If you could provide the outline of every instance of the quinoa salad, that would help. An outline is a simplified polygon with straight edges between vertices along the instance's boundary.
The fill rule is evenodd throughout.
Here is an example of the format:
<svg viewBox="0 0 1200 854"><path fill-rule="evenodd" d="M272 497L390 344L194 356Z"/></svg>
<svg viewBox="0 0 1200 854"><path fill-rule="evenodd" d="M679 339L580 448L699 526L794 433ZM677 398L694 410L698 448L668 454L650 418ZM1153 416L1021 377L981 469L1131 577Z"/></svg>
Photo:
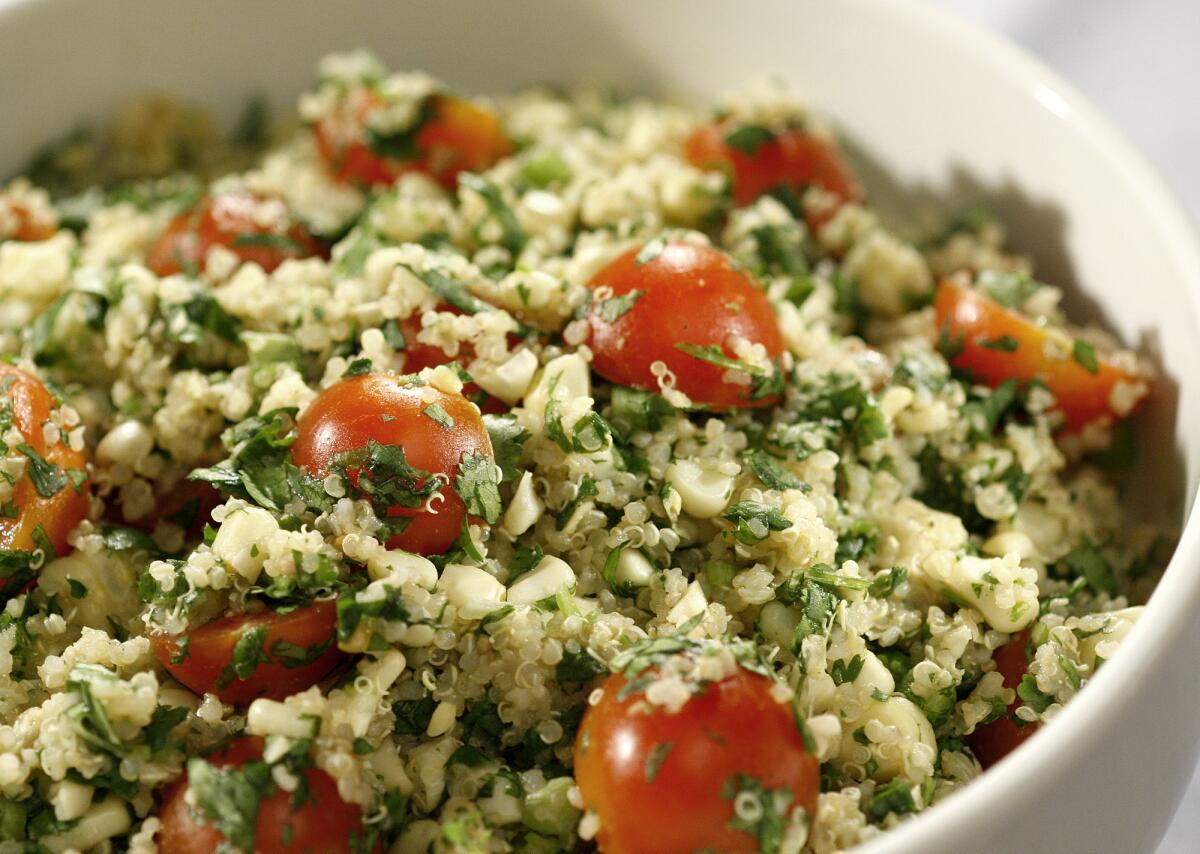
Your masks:
<svg viewBox="0 0 1200 854"><path fill-rule="evenodd" d="M102 132L63 140L0 189L0 851L21 852L841 852L948 798L1048 723L1119 648L1172 551L1173 533L1122 519L1118 486L1136 448L1128 417L1153 390L1152 367L1101 330L1071 326L1058 307L1061 291L1005 247L1003 226L981 210L931 229L880 221L828 123L772 81L747 84L703 108L586 89L468 98L424 73L392 73L363 52L327 56L293 116L272 123L256 103L229 140L204 111L160 97L130 101Z"/></svg>

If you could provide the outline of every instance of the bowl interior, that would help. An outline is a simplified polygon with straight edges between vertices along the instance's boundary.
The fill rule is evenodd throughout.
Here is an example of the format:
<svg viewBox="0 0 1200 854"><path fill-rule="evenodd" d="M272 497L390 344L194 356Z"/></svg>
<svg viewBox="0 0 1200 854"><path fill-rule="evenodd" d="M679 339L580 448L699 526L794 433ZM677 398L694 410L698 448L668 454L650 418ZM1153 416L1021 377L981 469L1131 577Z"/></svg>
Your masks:
<svg viewBox="0 0 1200 854"><path fill-rule="evenodd" d="M1005 46L920 7L880 0L762 0L752 5L671 0L650 4L629 0L512 0L496 3L443 0L439 3L293 0L287 4L247 4L226 0L136 0L111 5L55 0L0 2L0 78L11 82L0 88L0 175L12 175L41 145L80 124L100 120L121 97L154 87L215 107L229 123L251 94L263 94L276 109L287 109L312 76L316 58L333 49L368 46L395 68L424 68L466 91L497 92L540 83L602 82L630 92L649 92L705 100L756 75L777 74L837 121L856 153L872 198L896 220L928 206L955 208L985 201L1008 226L1013 246L1036 257L1040 279L1066 286L1072 315L1100 321L1155 357L1164 373L1151 403L1140 417L1147 442L1125 503L1134 514L1182 524L1200 479L1200 257L1187 219L1140 160L1070 89ZM1172 611L1195 601L1197 584L1167 574L1174 602L1158 603L1162 639L1184 618ZM1016 788L1011 774L989 785L993 793ZM1067 709L1079 719L1100 710ZM1086 691L1077 705L1096 707Z"/></svg>

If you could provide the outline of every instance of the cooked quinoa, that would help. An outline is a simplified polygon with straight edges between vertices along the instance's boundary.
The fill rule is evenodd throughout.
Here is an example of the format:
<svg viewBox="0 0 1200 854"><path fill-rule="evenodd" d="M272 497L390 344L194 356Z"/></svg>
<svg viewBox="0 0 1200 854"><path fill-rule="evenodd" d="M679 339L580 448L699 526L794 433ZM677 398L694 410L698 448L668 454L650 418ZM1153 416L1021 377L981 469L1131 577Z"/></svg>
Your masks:
<svg viewBox="0 0 1200 854"><path fill-rule="evenodd" d="M744 668L765 675L820 768L814 815L786 790L746 784L728 801L752 848L821 854L851 848L939 802L980 774L984 726L1048 723L1112 655L1139 615L1173 542L1160 531L1124 526L1114 476L1129 440L1120 422L1150 387L1150 369L1098 330L1064 332L1057 288L1036 280L1029 260L1006 251L1001 224L977 213L932 237L892 231L859 197L841 198L818 184L739 200L728 173L685 157L685 143L715 112L642 98L537 89L471 104L498 119L506 144L448 181L435 160L375 182L352 180L350 157L331 163L321 131L363 117L346 99L373 92L366 132L375 152L402 158L452 101L443 84L421 73L388 74L368 55L328 56L286 136L243 170L208 179L220 142L204 114L157 99L123 111L107 140L107 165L78 141L41 162L105 184L56 198L21 177L0 190L0 348L54 395L53 413L28 436L5 403L0 473L0 592L0 851L159 851L172 784L188 773L187 809L239 848L253 847L259 796L303 791L317 768L362 818L354 844L399 852L595 850L606 825L575 778L577 731L613 669L638 680L642 714L681 714L692 698ZM651 389L616 386L593 368L596 318L615 323L634 306L594 277L632 249L645 266L666 246L717 248L770 304L783 346L779 355L741 336L695 352L747 405L707 408L661 360ZM456 476L405 471L385 445L315 473L289 455L306 412L327 389L362 376L387 375L427 402L469 397L484 408L490 451L463 457ZM1121 374L1102 403L1110 415L1073 425L1046 382L975 382L954 363L963 349L935 320L939 281L992 300L1051 330L1042 355ZM720 100L715 113L729 145L750 157L784 128L833 146L831 128L775 84L753 84ZM216 197L240 197L251 232L190 258L184 241L159 276L164 235ZM451 547L422 556L395 546L405 527L380 502L401 494L408 516L435 513L453 488L470 513ZM171 676L186 671L192 631L228 617L243 628L215 692L196 694ZM299 614L317 604L336 614L336 636L311 646L270 646L238 616ZM60 549L46 532L16 542L22 479L35 479L36 500L87 496ZM220 700L272 661L297 671L328 654L336 664L316 684L286 696ZM258 761L223 771L212 751L243 735L265 738ZM1029 653L1015 687L993 657L1011 642ZM413 366L416 351L440 350L448 364ZM447 430L456 420L432 402L422 411ZM647 765L647 782L672 761L668 748ZM87 460L79 469L60 464L46 447ZM282 263L261 263L244 248L283 253ZM170 640L170 673L155 644Z"/></svg>

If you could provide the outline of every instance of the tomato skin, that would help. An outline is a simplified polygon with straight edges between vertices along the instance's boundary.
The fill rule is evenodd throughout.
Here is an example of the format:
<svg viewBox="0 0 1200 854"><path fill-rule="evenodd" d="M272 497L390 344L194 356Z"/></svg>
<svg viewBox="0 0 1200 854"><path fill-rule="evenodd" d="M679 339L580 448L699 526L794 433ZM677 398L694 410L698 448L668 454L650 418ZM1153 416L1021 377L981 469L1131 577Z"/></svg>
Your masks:
<svg viewBox="0 0 1200 854"><path fill-rule="evenodd" d="M171 660L180 653L181 636L150 634L151 648L157 660L174 678L197 694L215 693L222 702L243 707L259 697L281 700L314 685L346 658L333 641L314 661L295 668L287 667L271 654L275 643L282 641L304 648L330 641L336 633L336 603L330 600L317 602L283 615L267 610L252 614L241 614L219 618L185 634L188 639L184 660L177 664ZM232 661L236 643L245 632L261 627L267 628L261 649L273 659L259 664L245 681L236 677L223 688L218 689L217 684L224 670Z"/></svg>
<svg viewBox="0 0 1200 854"><path fill-rule="evenodd" d="M191 211L173 219L147 256L146 266L158 276L167 276L189 270L204 271L208 251L216 245L230 249L243 263L256 263L269 274L287 259L326 255L325 247L302 226L294 221L282 201L265 199L249 192L237 191L206 197ZM268 226L257 220L255 212L263 205L279 208L271 216L278 219L279 226ZM284 245L238 244L239 239L275 238Z"/></svg>
<svg viewBox="0 0 1200 854"><path fill-rule="evenodd" d="M387 546L425 555L441 554L451 547L460 535L467 509L452 485L463 457L478 454L494 457L489 436L478 409L462 395L449 394L429 386L412 386L386 374L368 374L342 380L322 392L299 417L297 437L291 448L294 463L316 477L326 477L330 461L337 454L365 447L371 439L382 444L402 446L409 464L420 470L446 475L450 482L440 491L444 500L435 505L436 513L400 507L387 508L388 517L407 516L413 519L406 529L389 540ZM436 402L455 423L445 428L423 413L425 408Z"/></svg>
<svg viewBox="0 0 1200 854"><path fill-rule="evenodd" d="M1114 386L1119 382L1148 384L1145 379L1116 366L1097 353L1097 373L1091 373L1068 353L1060 359L1046 353L1052 333L979 292L947 279L939 284L934 300L937 330L957 342L961 336L961 351L950 361L953 366L970 371L976 381L995 387L1012 378L1025 382L1036 379L1043 381L1056 400L1056 407L1063 413L1065 431L1074 432L1102 417L1120 419L1130 413L1118 413L1111 408L1110 399ZM1009 353L985 346L983 342L1000 340L1006 336L1016 342L1016 349Z"/></svg>
<svg viewBox="0 0 1200 854"><path fill-rule="evenodd" d="M14 486L10 499L18 510L17 517L0 517L0 549L31 551L35 549L34 532L40 524L58 555L63 555L70 551L67 538L72 529L87 515L91 485L86 479L78 489L68 484L49 497L40 496L26 466L25 472ZM23 435L27 444L47 461L64 470L87 470L87 457L84 452L72 450L63 439L48 448L42 426L50 417L56 405L53 397L42 382L28 372L7 363L0 363L0 384L7 385L5 396L12 413L13 424ZM5 592L6 582L0 578L0 592Z"/></svg>
<svg viewBox="0 0 1200 854"><path fill-rule="evenodd" d="M462 99L446 95L433 95L429 102L430 115L414 136L415 157L401 160L376 153L368 146L367 122L371 113L383 107L382 99L369 89L359 87L349 93L340 113L321 120L314 127L315 142L319 153L337 180L372 186L385 186L393 183L403 174L414 171L425 173L447 189L454 189L460 171L480 171L488 168L513 150L498 117L492 112Z"/></svg>
<svg viewBox="0 0 1200 854"><path fill-rule="evenodd" d="M728 144L725 138L741 124L733 120L701 126L684 143L684 157L698 168L723 170L731 177L733 202L739 206L747 205L759 196L782 185L798 192L808 185L815 185L834 196L839 205L862 199L862 192L859 183L835 147L825 140L792 127L777 131L772 139L763 142L751 154ZM809 226L817 227L825 217L810 217Z"/></svg>
<svg viewBox="0 0 1200 854"><path fill-rule="evenodd" d="M676 388L687 394L693 402L714 408L759 407L776 402L778 395L753 400L750 387L724 381L725 368L710 364L676 348L677 343L720 347L728 357L733 355L727 340L734 335L762 344L773 360L783 352L782 336L770 301L724 253L712 247L670 240L657 257L640 264L636 261L640 248L632 248L595 274L589 285L593 291L604 285L617 298L638 290L641 294L621 316L612 321L604 319L594 303L589 318L595 371L612 382L652 391L660 390L650 365L662 360L676 377Z"/></svg>
<svg viewBox="0 0 1200 854"><path fill-rule="evenodd" d="M0 192L0 209L4 209L8 219L15 222L15 228L9 223L8 227L0 230L0 241L8 239L26 242L38 242L48 239L58 232L54 219L39 216L23 204L15 201L7 201Z"/></svg>
<svg viewBox="0 0 1200 854"><path fill-rule="evenodd" d="M978 728L965 739L985 770L993 766L1031 736L1040 726L1036 723L1019 724L1014 715L1015 709L1023 703L1017 696L1008 707L1006 715ZM1002 674L1004 687L1016 690L1027 670L1028 664L1027 648L1030 640L1030 630L1023 630L995 652L994 657L998 672Z"/></svg>
<svg viewBox="0 0 1200 854"><path fill-rule="evenodd" d="M627 679L618 673L605 681L600 699L586 710L575 746L575 775L587 808L597 813L600 823L597 843L605 854L652 851L667 854L713 850L725 852L754 852L759 842L752 835L726 827L734 816L732 799L721 797L727 782L740 773L755 778L767 789L790 788L794 800L814 818L819 787L819 761L806 751L790 707L772 699L769 679L739 667L734 674L708 685L675 715L654 706L647 712L641 691L619 698ZM663 755L660 745L671 743Z"/></svg>
<svg viewBox="0 0 1200 854"><path fill-rule="evenodd" d="M310 797L295 811L290 803L293 794L279 790L259 800L254 854L344 854L361 850L351 843L364 837L361 808L340 799L335 781L319 768L309 768L304 771ZM168 788L160 810L161 828L158 841L161 851L175 854L212 854L227 840L203 815L187 804L188 779L186 774ZM254 737L241 737L231 742L222 750L206 757L207 761L221 769L236 768L262 757L264 740ZM380 851L378 844L372 851Z"/></svg>

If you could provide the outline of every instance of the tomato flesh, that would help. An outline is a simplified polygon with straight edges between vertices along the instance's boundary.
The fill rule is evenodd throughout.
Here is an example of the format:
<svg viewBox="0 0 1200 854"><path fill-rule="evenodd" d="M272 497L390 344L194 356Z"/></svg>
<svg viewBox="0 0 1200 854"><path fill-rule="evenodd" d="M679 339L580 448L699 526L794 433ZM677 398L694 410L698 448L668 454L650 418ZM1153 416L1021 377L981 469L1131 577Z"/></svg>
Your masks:
<svg viewBox="0 0 1200 854"><path fill-rule="evenodd" d="M733 675L707 685L675 714L647 704L641 691L620 697L627 680L618 673L604 683L600 699L585 712L575 747L575 775L586 805L599 818L598 844L605 854L652 851L667 854L713 850L725 852L754 852L760 844L750 833L729 827L734 817L733 797L740 774L755 780L768 790L789 789L792 806L803 806L811 820L815 813L819 782L819 762L807 751L789 705L774 700L769 679L740 668Z"/></svg>
<svg viewBox="0 0 1200 854"><path fill-rule="evenodd" d="M50 239L57 231L56 224L53 218L39 215L21 203L5 199L3 193L0 194L0 241L9 239L26 242L34 242Z"/></svg>
<svg viewBox="0 0 1200 854"><path fill-rule="evenodd" d="M1013 713L1023 703L1019 696L1008 706L1005 715L978 728L965 739L984 769L990 768L1019 746L1038 730L1039 724L1019 722ZM1027 648L1030 640L1030 630L1025 630L1016 635L1006 644L994 652L997 671L1002 674L1004 687L1016 690L1028 668Z"/></svg>
<svg viewBox="0 0 1200 854"><path fill-rule="evenodd" d="M361 840L365 837L361 809L340 799L335 781L319 768L308 768L303 771L309 795L302 804L292 808L292 793L278 789L259 799L254 850L258 854L339 854L362 851ZM162 825L158 840L160 850L177 854L212 854L228 843L227 838L209 822L206 816L186 803L189 784L186 774L167 789L159 815ZM205 758L212 765L223 770L238 768L263 756L263 740L258 738L242 737L233 741L222 750Z"/></svg>
<svg viewBox="0 0 1200 854"><path fill-rule="evenodd" d="M275 199L266 199L251 193L238 191L206 197L191 211L177 217L171 222L147 256L146 266L157 275L165 276L183 272L204 271L209 250L217 245L232 251L243 263L257 263L265 272L271 272L288 259L323 256L326 248L301 225L295 222L284 203Z"/></svg>
<svg viewBox="0 0 1200 854"><path fill-rule="evenodd" d="M467 515L466 506L453 487L460 463L465 456L481 454L494 457L490 439L478 409L462 395L450 394L428 386L408 385L395 377L383 374L369 374L342 380L322 392L299 418L297 437L291 448L294 463L317 477L325 477L334 456L366 447L370 439L381 444L402 446L409 464L422 471L444 475L449 481L440 491L442 499L431 508L380 507L391 517L410 517L407 528L389 539L387 546L425 555L442 554L458 539ZM425 411L434 404L453 422L450 426L440 423Z"/></svg>
<svg viewBox="0 0 1200 854"><path fill-rule="evenodd" d="M761 345L773 361L783 353L783 343L775 313L767 298L728 256L713 247L669 240L653 258L639 257L644 248L631 249L594 275L589 286L594 292L601 287L611 292L609 299L629 298L635 291L639 295L620 313L607 310L608 299L593 301L589 315L594 370L612 382L651 391L660 390L652 365L661 361L675 375L675 386L697 404L714 408L757 407L777 402L778 394L766 394L756 398L751 386L725 380L728 368L708 362L679 348L680 344L699 348L718 347L726 357L734 358L730 340L736 336Z"/></svg>
<svg viewBox="0 0 1200 854"><path fill-rule="evenodd" d="M498 117L491 111L456 97L441 95L430 97L428 117L413 137L412 156L399 158L378 153L369 146L368 118L384 106L382 99L370 89L359 88L349 92L341 110L317 123L313 130L318 151L337 180L372 186L390 185L407 172L423 172L448 189L455 188L460 171L480 171L488 168L512 150Z"/></svg>
<svg viewBox="0 0 1200 854"><path fill-rule="evenodd" d="M313 686L347 657L335 646L336 602L319 601L285 614L268 610L219 618L183 635L149 634L151 648L157 660L174 678L198 694L213 693L226 703L241 707L260 697L279 700ZM265 630L261 649L271 660L260 662L244 680L231 671L236 644L247 632ZM292 646L293 656L280 655L276 645L282 641ZM309 652L312 660L302 663L295 648Z"/></svg>
<svg viewBox="0 0 1200 854"><path fill-rule="evenodd" d="M1057 355L1063 348L1052 340L1052 332L978 291L949 280L942 280L935 295L934 306L938 333L946 338L957 351L951 360L952 366L969 371L975 381L994 387L1013 379L1025 382L1040 380L1047 386L1064 418L1064 430L1074 432L1101 418L1121 419L1131 413L1133 406L1120 413L1112 405L1113 391L1119 382L1142 388L1143 397L1149 387L1146 379L1114 365L1101 354L1097 354L1094 373L1083 365L1069 352Z"/></svg>
<svg viewBox="0 0 1200 854"><path fill-rule="evenodd" d="M738 122L726 121L699 127L684 143L684 154L687 160L699 168L723 170L730 178L733 201L738 206L747 205L763 194L782 187L798 193L808 186L816 186L832 195L839 206L862 198L861 186L837 150L830 142L795 128L786 128L775 132L755 146L736 147L726 140L740 127ZM827 217L812 215L808 223L816 228Z"/></svg>
<svg viewBox="0 0 1200 854"><path fill-rule="evenodd" d="M0 517L0 549L32 551L40 547L34 536L40 527L58 556L69 552L67 538L72 529L87 516L91 481L83 480L78 487L68 482L49 496L42 496L31 474L34 461L30 458L23 474L13 487L10 500L16 511L15 515L6 514ZM84 452L70 449L65 436L51 446L46 442L43 427L56 407L54 399L41 381L25 371L7 363L0 363L0 387L4 388L5 401L10 410L13 426L21 432L25 444L49 464L57 468L57 474L87 472L87 457ZM0 579L0 592L10 593L6 579Z"/></svg>

